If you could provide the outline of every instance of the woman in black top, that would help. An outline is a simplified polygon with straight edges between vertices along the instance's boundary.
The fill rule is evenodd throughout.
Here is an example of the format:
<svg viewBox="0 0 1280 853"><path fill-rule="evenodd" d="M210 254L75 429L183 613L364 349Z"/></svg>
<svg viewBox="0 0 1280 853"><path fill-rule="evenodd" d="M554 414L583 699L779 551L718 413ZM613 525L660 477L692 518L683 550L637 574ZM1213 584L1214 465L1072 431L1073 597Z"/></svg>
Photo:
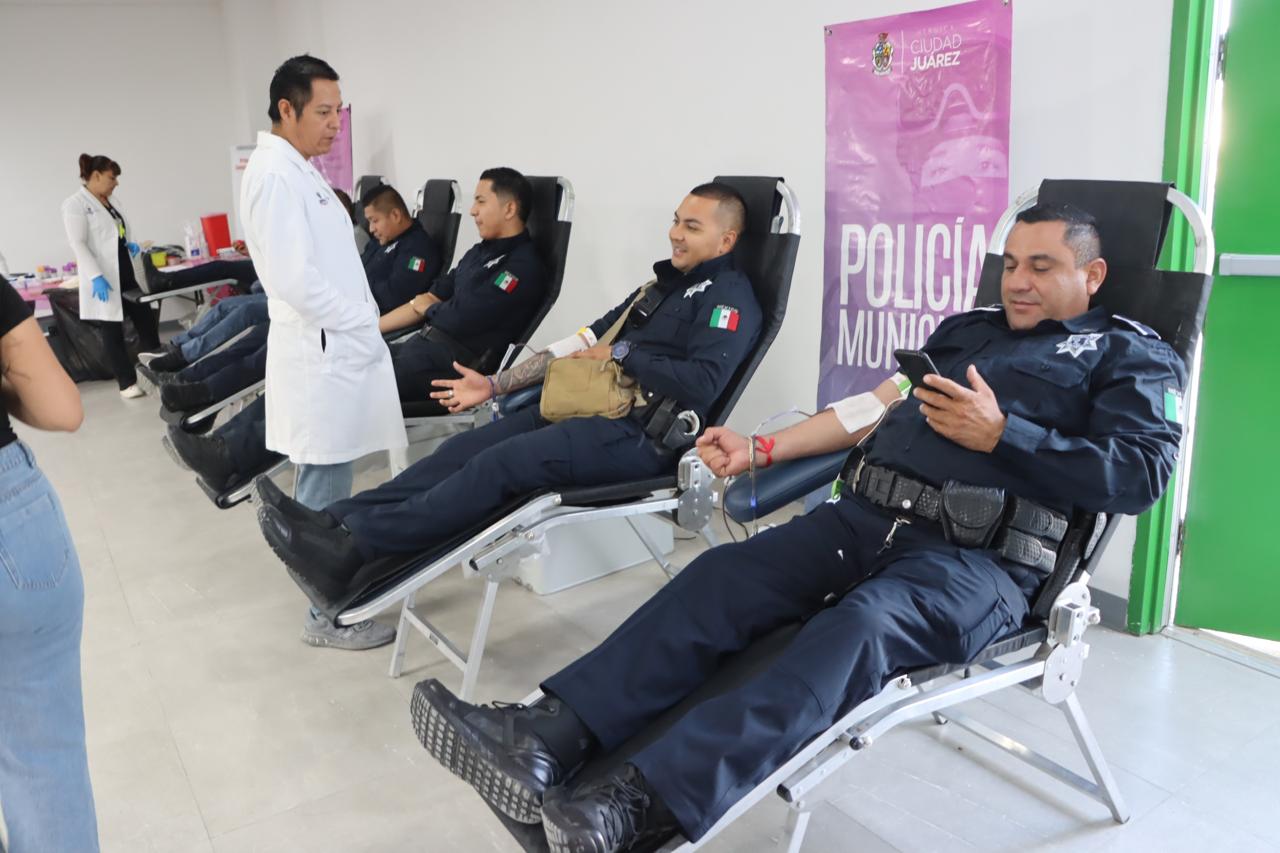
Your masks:
<svg viewBox="0 0 1280 853"><path fill-rule="evenodd" d="M124 397L131 398L144 395L136 383L135 367L126 349L122 322L127 313L137 329L142 351L159 350L158 318L150 306L122 298L123 294L139 290L133 261L140 248L129 239L127 225L123 216L109 200L117 185L121 170L118 163L106 156L81 154L79 162L80 176L85 185L62 203L62 214L67 236L76 258L80 283L80 314L82 320L99 324L102 329L107 358Z"/></svg>
<svg viewBox="0 0 1280 853"><path fill-rule="evenodd" d="M32 451L13 432L10 417L37 429L71 431L79 427L83 414L77 389L54 356L27 305L4 278L0 277L0 480L0 802L12 853L27 851L98 851L95 813L86 757L80 666L80 644L83 610L83 586L78 560L58 498L36 464Z"/></svg>

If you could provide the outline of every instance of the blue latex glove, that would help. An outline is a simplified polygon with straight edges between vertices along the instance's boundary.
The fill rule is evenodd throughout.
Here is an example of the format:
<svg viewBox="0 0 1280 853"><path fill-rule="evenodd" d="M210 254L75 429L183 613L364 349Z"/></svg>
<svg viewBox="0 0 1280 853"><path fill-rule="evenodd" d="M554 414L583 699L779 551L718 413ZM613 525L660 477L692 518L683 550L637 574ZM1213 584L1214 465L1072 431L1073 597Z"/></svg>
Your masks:
<svg viewBox="0 0 1280 853"><path fill-rule="evenodd" d="M137 243L131 242L126 243L126 247L131 257L136 257L140 251L140 247Z"/></svg>
<svg viewBox="0 0 1280 853"><path fill-rule="evenodd" d="M108 300L111 288L104 276L100 275L92 278L92 291L94 298L105 303Z"/></svg>

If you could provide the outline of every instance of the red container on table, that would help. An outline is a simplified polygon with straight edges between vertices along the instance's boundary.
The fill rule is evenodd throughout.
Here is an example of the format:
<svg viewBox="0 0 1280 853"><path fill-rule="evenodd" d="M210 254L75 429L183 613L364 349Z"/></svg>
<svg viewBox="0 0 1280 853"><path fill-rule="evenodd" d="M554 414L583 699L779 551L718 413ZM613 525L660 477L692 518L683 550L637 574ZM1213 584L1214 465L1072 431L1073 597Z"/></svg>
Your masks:
<svg viewBox="0 0 1280 853"><path fill-rule="evenodd" d="M202 225L209 259L216 258L218 250L222 248L227 248L231 246L228 217L224 212L201 217Z"/></svg>

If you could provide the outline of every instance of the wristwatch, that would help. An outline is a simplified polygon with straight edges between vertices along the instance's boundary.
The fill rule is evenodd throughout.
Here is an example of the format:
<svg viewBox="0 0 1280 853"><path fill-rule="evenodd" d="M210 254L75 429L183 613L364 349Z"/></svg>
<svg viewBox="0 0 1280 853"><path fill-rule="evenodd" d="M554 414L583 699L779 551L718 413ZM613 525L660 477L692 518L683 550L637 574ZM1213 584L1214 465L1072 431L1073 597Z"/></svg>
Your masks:
<svg viewBox="0 0 1280 853"><path fill-rule="evenodd" d="M627 341L621 341L613 345L611 349L611 359L615 362L621 364L628 355L631 349L631 344Z"/></svg>

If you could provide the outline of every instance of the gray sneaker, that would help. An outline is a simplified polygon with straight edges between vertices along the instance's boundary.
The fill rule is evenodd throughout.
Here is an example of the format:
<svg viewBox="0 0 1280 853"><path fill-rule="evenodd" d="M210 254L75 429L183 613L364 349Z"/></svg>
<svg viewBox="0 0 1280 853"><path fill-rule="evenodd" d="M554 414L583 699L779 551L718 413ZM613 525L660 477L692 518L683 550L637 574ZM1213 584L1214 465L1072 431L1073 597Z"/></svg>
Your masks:
<svg viewBox="0 0 1280 853"><path fill-rule="evenodd" d="M387 645L395 639L396 628L371 620L367 620L348 626L337 626L327 617L308 612L302 634L302 641L312 646L351 650L367 650Z"/></svg>

